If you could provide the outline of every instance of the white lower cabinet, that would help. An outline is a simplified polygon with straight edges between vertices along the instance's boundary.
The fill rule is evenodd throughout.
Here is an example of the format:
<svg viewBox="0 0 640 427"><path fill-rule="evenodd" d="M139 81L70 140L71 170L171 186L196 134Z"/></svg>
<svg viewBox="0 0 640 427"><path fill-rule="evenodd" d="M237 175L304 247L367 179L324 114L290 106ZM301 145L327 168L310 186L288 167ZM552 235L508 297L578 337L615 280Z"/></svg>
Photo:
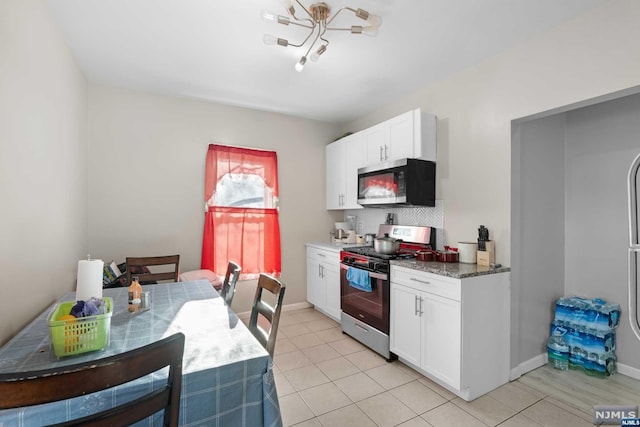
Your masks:
<svg viewBox="0 0 640 427"><path fill-rule="evenodd" d="M332 251L310 246L307 246L307 300L317 309L335 320L339 322L341 313L340 304L340 290L339 255L339 251Z"/></svg>
<svg viewBox="0 0 640 427"><path fill-rule="evenodd" d="M501 273L457 279L392 265L391 270L390 343L391 351L401 360L466 400L472 400L508 382L510 368L509 325L510 285L509 273Z"/></svg>
<svg viewBox="0 0 640 427"><path fill-rule="evenodd" d="M424 335L422 340L421 365L427 371L455 387L459 388L461 369L460 363L461 357L461 330L460 326L461 312L461 306L460 302L428 293L424 293L421 303L421 316L424 322Z"/></svg>

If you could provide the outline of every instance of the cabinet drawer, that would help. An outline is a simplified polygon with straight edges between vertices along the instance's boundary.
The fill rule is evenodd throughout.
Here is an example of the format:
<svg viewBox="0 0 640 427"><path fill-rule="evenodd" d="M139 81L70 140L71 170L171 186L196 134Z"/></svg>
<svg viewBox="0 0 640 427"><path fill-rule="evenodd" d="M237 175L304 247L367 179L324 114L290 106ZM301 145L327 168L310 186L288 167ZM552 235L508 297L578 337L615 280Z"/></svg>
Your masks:
<svg viewBox="0 0 640 427"><path fill-rule="evenodd" d="M307 247L307 257L314 260L318 262L325 263L337 266L339 265L339 252L335 252L333 251L320 249L312 247Z"/></svg>
<svg viewBox="0 0 640 427"><path fill-rule="evenodd" d="M391 266L391 280L392 282L407 286L420 291L429 293L458 301L461 301L461 283L459 279L455 279L401 267Z"/></svg>

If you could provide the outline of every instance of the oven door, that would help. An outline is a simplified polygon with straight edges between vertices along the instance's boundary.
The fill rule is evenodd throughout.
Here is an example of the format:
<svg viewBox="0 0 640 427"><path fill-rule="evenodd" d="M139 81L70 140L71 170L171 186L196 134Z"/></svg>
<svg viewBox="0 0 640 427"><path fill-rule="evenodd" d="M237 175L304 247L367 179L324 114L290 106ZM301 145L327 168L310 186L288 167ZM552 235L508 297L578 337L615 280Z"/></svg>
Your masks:
<svg viewBox="0 0 640 427"><path fill-rule="evenodd" d="M389 310L390 290L388 274L381 273L358 269L355 270L367 271L371 284L371 291L365 291L350 285L347 275L348 268L356 268L340 263L341 310L345 313L371 326L388 335L389 331Z"/></svg>

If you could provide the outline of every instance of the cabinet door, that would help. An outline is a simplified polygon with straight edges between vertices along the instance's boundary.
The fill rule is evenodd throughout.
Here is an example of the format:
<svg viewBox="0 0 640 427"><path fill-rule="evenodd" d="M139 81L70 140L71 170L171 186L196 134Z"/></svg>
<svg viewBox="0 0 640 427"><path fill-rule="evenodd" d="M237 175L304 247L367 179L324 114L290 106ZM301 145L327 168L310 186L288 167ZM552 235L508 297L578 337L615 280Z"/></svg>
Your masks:
<svg viewBox="0 0 640 427"><path fill-rule="evenodd" d="M419 298L420 293L410 288L392 283L390 290L390 347L391 351L415 366L420 366L421 358L421 320L419 312Z"/></svg>
<svg viewBox="0 0 640 427"><path fill-rule="evenodd" d="M343 209L345 189L344 185L345 181L345 145L342 139L326 146L326 209Z"/></svg>
<svg viewBox="0 0 640 427"><path fill-rule="evenodd" d="M406 158L415 158L414 145L415 140L414 131L414 118L413 111L410 111L385 122L388 129L389 140L387 158L388 161Z"/></svg>
<svg viewBox="0 0 640 427"><path fill-rule="evenodd" d="M317 252L309 249L307 251L307 299L310 303L323 309L326 305L326 291L323 278L322 277L322 269L321 264L316 257Z"/></svg>
<svg viewBox="0 0 640 427"><path fill-rule="evenodd" d="M364 138L360 132L346 137L345 158L346 165L345 172L345 192L343 209L360 209L363 207L357 203L358 193L358 169L366 165L366 152Z"/></svg>
<svg viewBox="0 0 640 427"><path fill-rule="evenodd" d="M460 302L427 293L422 293L422 323L423 331L422 354L422 361L421 365L424 370L457 389L460 387L461 362L461 311Z"/></svg>
<svg viewBox="0 0 640 427"><path fill-rule="evenodd" d="M413 111L414 117L414 136L416 140L414 144L414 157L425 160L436 161L437 153L437 119L435 115L430 113L422 112L418 109Z"/></svg>
<svg viewBox="0 0 640 427"><path fill-rule="evenodd" d="M335 320L339 322L341 313L340 298L340 279L339 264L329 263L322 263L324 284L326 291L326 301L325 312Z"/></svg>
<svg viewBox="0 0 640 427"><path fill-rule="evenodd" d="M366 156L366 161L367 165L379 163L386 161L389 149L388 144L388 139L387 126L383 123L382 123L362 131L365 146L367 155Z"/></svg>

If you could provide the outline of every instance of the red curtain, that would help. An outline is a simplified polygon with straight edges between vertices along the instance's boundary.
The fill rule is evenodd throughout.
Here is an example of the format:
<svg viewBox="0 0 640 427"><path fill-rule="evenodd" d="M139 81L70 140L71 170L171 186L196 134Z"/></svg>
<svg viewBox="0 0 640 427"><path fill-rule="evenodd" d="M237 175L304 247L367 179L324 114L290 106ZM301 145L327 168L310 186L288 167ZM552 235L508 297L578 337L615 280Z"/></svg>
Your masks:
<svg viewBox="0 0 640 427"><path fill-rule="evenodd" d="M277 205L278 195L277 156L275 152L210 144L207 155L205 177L205 201L208 207L205 217L201 267L223 275L227 268L228 261L233 260L242 266L242 278L257 277L261 272L279 276L281 271L280 234ZM251 174L259 176L271 190L276 203L273 208L252 208L217 206L215 202L215 192L218 181L228 173L239 174Z"/></svg>

